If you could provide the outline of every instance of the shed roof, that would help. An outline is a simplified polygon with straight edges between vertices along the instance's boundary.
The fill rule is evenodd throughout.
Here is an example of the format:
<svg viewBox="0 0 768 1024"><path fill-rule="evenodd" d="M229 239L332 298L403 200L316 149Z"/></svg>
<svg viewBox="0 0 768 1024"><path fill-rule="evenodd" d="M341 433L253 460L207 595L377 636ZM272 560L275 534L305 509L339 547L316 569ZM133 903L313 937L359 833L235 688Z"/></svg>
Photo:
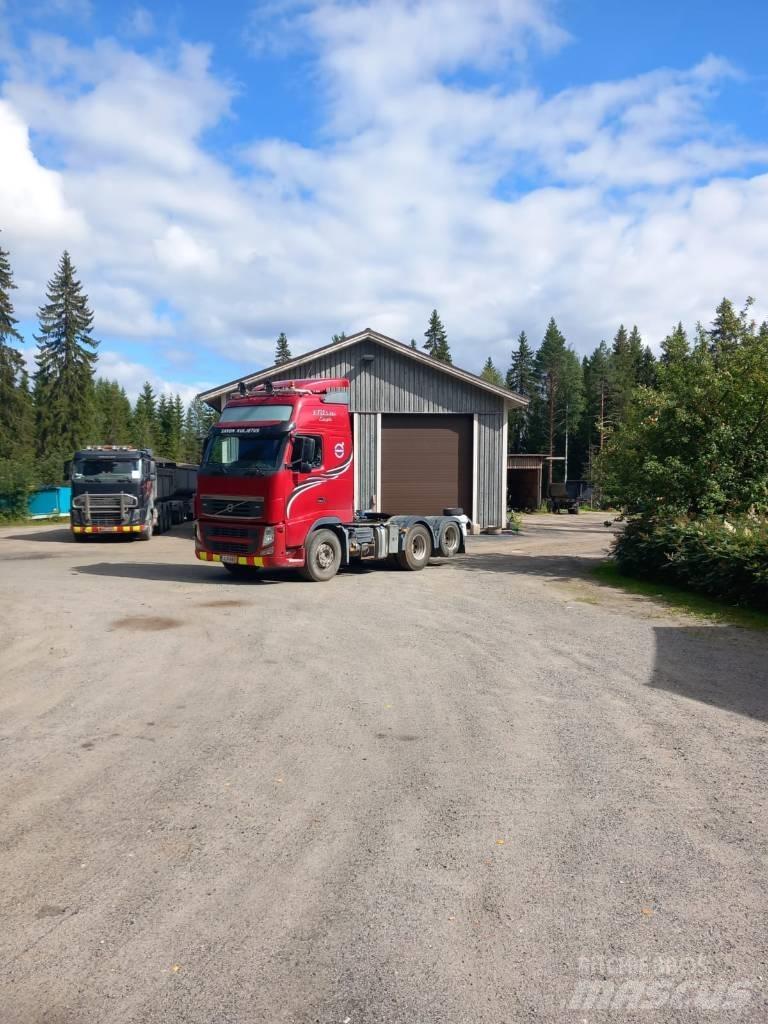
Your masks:
<svg viewBox="0 0 768 1024"><path fill-rule="evenodd" d="M370 340L401 355L411 358L436 370L501 398L511 406L520 407L528 404L527 398L502 386L496 385L474 374L438 360L423 352L378 332L368 328L336 343L331 343L305 353L282 364L270 367L200 393L197 398L207 403L230 392L242 382L247 386L272 378L278 373L287 379L294 369L298 369L305 363L326 352L342 350L366 340Z"/></svg>

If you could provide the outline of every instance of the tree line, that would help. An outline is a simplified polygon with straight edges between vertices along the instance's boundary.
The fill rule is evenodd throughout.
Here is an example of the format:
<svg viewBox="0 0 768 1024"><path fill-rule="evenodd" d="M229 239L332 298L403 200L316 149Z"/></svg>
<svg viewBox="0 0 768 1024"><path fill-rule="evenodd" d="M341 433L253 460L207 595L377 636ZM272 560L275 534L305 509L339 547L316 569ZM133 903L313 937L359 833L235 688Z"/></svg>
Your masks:
<svg viewBox="0 0 768 1024"><path fill-rule="evenodd" d="M195 399L186 406L179 395L157 394L148 381L133 405L119 382L95 376L98 342L92 335L93 313L68 251L64 251L46 290L45 301L38 310L39 331L36 335L35 369L30 378L22 356L13 343L22 341L11 297L15 286L8 252L0 247L0 500L4 500L6 513L22 510L28 491L36 486L56 484L62 482L64 463L76 450L91 444L117 444L151 448L156 455L180 461L199 462L200 441L217 415Z"/></svg>

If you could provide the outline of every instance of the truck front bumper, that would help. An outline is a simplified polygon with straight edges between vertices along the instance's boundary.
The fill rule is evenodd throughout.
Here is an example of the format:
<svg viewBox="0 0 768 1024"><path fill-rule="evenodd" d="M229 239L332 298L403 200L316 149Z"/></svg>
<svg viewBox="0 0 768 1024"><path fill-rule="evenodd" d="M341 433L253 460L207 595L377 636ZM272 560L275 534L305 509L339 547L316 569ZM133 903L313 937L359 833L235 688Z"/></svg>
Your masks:
<svg viewBox="0 0 768 1024"><path fill-rule="evenodd" d="M139 525L95 526L71 525L71 531L75 534L105 534L128 533L135 534L143 532L147 529L146 525Z"/></svg>

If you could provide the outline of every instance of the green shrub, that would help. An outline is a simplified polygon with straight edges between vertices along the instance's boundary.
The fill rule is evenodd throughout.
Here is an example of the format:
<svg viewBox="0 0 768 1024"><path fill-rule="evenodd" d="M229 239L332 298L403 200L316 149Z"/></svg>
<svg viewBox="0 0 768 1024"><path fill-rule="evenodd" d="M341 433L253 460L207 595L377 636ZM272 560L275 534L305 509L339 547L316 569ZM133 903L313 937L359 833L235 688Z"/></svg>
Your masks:
<svg viewBox="0 0 768 1024"><path fill-rule="evenodd" d="M0 459L0 520L16 520L26 518L28 514L28 500L35 483L33 470L26 462L10 459Z"/></svg>
<svg viewBox="0 0 768 1024"><path fill-rule="evenodd" d="M618 568L623 574L673 583L729 603L768 609L768 519L746 516L733 520L712 518L700 519L684 517L665 519L636 518L631 520L615 542L613 552Z"/></svg>

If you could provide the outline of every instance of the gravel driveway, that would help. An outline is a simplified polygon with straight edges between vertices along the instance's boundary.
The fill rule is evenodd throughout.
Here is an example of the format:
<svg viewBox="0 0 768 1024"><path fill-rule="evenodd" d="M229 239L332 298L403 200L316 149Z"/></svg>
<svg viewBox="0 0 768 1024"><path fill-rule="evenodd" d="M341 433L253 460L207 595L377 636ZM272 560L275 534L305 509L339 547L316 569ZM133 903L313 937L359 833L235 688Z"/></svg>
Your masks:
<svg viewBox="0 0 768 1024"><path fill-rule="evenodd" d="M527 1021L766 1021L767 927L768 636L709 625L588 581L588 568L606 549L604 515L528 517L525 537L472 538L467 556L411 574L378 568L346 572L320 586L274 575L254 584L230 580L219 566L195 563L188 527L143 543L106 540L77 546L57 526L0 530L0 814L0 1023L5 1024L336 1024L497 1024Z"/></svg>

